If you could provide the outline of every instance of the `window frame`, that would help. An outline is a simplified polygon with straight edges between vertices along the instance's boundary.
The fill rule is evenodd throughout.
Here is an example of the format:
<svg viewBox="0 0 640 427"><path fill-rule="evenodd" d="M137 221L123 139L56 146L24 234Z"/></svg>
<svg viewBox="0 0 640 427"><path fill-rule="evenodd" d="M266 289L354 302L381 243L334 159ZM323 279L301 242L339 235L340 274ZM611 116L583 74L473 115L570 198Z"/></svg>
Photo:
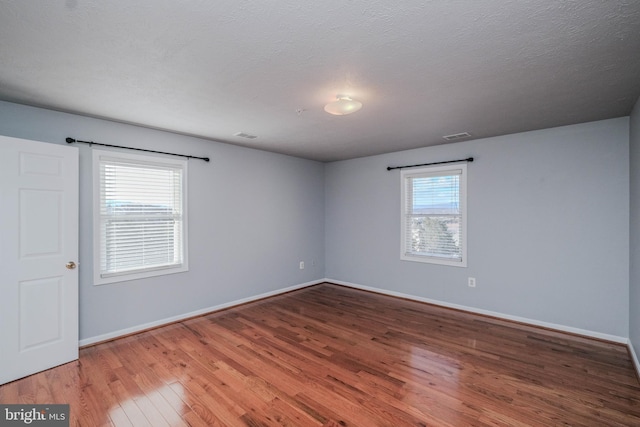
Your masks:
<svg viewBox="0 0 640 427"><path fill-rule="evenodd" d="M117 151L93 150L92 156L93 160L93 254L93 278L94 285L101 285L154 277L185 272L189 270L188 261L188 213L187 208L188 168L186 160L149 155L131 154ZM101 257L102 239L100 210L101 196L101 180L100 165L103 160L112 160L150 166L173 167L182 170L181 190L182 200L182 263L177 265L168 265L141 269L124 272L110 273L104 276L101 270Z"/></svg>
<svg viewBox="0 0 640 427"><path fill-rule="evenodd" d="M431 166L401 170L401 234L400 259L404 261L410 261L441 265L460 267L467 267L467 249L468 245L467 234L467 164L452 164L443 166ZM459 203L461 215L460 226L461 260L454 260L446 257L412 254L406 252L407 238L408 214L406 211L408 198L406 182L408 178L432 176L435 175L447 176L447 172L452 172L450 175L454 174L453 172L460 170L459 189Z"/></svg>

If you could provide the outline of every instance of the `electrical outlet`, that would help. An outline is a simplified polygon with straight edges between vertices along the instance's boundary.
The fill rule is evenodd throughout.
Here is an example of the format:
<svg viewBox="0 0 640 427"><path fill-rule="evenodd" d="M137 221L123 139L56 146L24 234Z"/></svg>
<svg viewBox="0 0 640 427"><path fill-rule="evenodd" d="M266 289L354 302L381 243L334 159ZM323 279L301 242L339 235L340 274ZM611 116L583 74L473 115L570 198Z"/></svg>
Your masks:
<svg viewBox="0 0 640 427"><path fill-rule="evenodd" d="M304 261L300 261L299 265L299 269L302 270L306 267L305 266Z"/></svg>
<svg viewBox="0 0 640 427"><path fill-rule="evenodd" d="M469 277L468 280L468 286L471 287L476 287L476 278L472 277Z"/></svg>

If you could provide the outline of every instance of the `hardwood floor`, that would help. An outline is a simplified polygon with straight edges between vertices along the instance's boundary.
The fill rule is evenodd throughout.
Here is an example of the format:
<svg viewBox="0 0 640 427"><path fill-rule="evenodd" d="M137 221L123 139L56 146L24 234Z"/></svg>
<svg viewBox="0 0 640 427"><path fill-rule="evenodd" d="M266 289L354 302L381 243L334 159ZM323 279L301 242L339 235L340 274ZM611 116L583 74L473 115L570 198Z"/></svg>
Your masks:
<svg viewBox="0 0 640 427"><path fill-rule="evenodd" d="M80 350L79 360L0 387L0 403L70 403L72 425L91 426L481 426L550 426L554 425L621 426L640 425L640 387L626 347L332 285L323 284Z"/></svg>

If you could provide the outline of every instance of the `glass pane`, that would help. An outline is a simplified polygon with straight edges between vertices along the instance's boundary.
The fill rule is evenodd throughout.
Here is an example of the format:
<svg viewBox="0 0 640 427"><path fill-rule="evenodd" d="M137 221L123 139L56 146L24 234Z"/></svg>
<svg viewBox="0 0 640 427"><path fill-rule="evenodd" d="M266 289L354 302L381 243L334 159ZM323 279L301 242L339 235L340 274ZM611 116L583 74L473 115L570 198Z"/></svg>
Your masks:
<svg viewBox="0 0 640 427"><path fill-rule="evenodd" d="M461 258L460 241L460 216L413 216L409 219L410 227L410 239L407 239L410 245L407 249L410 253L418 254L428 256L436 256L450 258Z"/></svg>
<svg viewBox="0 0 640 427"><path fill-rule="evenodd" d="M101 195L100 205L102 238L101 247L101 273L111 273L182 264L182 169L178 168L106 160L101 163Z"/></svg>
<svg viewBox="0 0 640 427"><path fill-rule="evenodd" d="M459 180L459 175L449 175L447 176L424 177L412 178L412 202L410 207L413 214L424 214L428 215L441 214L460 214L459 195L460 191Z"/></svg>

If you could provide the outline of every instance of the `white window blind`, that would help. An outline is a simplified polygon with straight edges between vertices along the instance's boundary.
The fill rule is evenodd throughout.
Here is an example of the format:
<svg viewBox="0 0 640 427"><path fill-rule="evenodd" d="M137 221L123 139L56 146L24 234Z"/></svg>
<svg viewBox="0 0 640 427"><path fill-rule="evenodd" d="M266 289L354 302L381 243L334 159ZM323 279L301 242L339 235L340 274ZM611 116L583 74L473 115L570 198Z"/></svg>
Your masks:
<svg viewBox="0 0 640 427"><path fill-rule="evenodd" d="M401 259L461 266L466 266L466 165L426 168L402 172L403 191L403 203L402 248Z"/></svg>
<svg viewBox="0 0 640 427"><path fill-rule="evenodd" d="M186 163L182 161L164 161L148 156L115 156L111 152L110 155L101 155L97 161L99 188L98 210L99 260L99 279L137 274L137 276L126 278L119 277L120 280L174 272L161 270L178 269L183 272L186 266L185 235L185 173ZM155 274L145 273L160 271Z"/></svg>

